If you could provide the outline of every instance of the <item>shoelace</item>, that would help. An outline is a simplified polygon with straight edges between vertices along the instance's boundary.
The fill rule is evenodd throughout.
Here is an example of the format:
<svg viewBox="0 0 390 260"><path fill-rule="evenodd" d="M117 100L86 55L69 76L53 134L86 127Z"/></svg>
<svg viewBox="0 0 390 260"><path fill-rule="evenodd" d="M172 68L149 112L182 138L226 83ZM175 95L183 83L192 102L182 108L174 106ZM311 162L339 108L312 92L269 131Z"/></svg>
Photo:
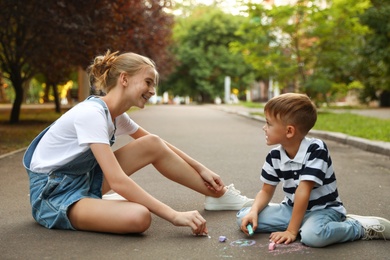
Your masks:
<svg viewBox="0 0 390 260"><path fill-rule="evenodd" d="M385 241L386 239L383 233L385 230L385 226L381 225L373 225L371 226L365 227L365 233L362 239L365 240L370 240L374 239L379 238L380 234L382 236Z"/></svg>
<svg viewBox="0 0 390 260"><path fill-rule="evenodd" d="M240 195L241 193L239 190L235 189L234 184L229 184L231 185L227 186L228 188L231 192L233 194L236 196L239 196L243 198L243 199L247 199L247 197L243 195Z"/></svg>
<svg viewBox="0 0 390 260"><path fill-rule="evenodd" d="M240 195L241 192L239 190L235 189L234 184L230 184L228 187L227 185L228 189L229 190L233 193L231 194Z"/></svg>

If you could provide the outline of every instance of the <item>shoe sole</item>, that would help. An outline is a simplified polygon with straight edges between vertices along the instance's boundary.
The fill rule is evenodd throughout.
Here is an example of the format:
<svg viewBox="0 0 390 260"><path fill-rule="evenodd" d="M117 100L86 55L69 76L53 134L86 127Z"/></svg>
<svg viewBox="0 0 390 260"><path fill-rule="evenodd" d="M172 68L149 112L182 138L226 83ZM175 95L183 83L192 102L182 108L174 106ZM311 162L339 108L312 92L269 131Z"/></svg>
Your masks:
<svg viewBox="0 0 390 260"><path fill-rule="evenodd" d="M223 210L230 211L228 210L233 211L240 210L242 207L242 205L236 205L232 206L231 204L213 204L215 205L211 204L212 205L208 204L210 205L205 205L205 210L212 211L221 211Z"/></svg>
<svg viewBox="0 0 390 260"><path fill-rule="evenodd" d="M243 204L233 204L235 205L229 204L215 204L205 203L205 210L211 211L230 210L240 210L245 207L250 207L253 205L254 199L250 199L252 200L249 200Z"/></svg>

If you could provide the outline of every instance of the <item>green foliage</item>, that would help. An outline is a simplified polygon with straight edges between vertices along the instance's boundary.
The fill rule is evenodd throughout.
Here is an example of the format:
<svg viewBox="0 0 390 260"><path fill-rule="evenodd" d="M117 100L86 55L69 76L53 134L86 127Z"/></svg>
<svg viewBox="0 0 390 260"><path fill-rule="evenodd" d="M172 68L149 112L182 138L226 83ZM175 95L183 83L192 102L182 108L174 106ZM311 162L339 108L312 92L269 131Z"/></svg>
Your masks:
<svg viewBox="0 0 390 260"><path fill-rule="evenodd" d="M352 81L360 79L360 72L359 67L361 64L361 59L358 52L364 43L363 37L368 31L367 27L359 23L359 16L369 5L369 0L347 1L349 0L337 0L328 8L320 11L315 14L313 21L315 21L315 27L312 32L312 36L318 39L313 46L312 50L316 57L315 63L313 67L314 71L314 75L318 74L323 76L335 83L343 83L348 84ZM326 23L323 22L326 18Z"/></svg>
<svg viewBox="0 0 390 260"><path fill-rule="evenodd" d="M37 80L36 79L32 79L30 83L30 86L27 90L26 97L27 95L26 102L27 103L39 103L40 95L43 90L42 84Z"/></svg>
<svg viewBox="0 0 390 260"><path fill-rule="evenodd" d="M307 81L303 87L303 91L316 102L317 106L320 106L320 103L326 102L327 104L328 100L326 94L330 92L332 86L332 82L325 77L317 76L311 76Z"/></svg>
<svg viewBox="0 0 390 260"><path fill-rule="evenodd" d="M309 64L312 57L309 48L302 48L309 43L308 38L305 34L310 22L304 14L307 13L310 8L299 4L295 5L275 6L271 9L266 8L261 4L249 4L249 19L241 25L238 34L243 37L243 41L233 43L234 50L243 52L246 61L252 65L256 70L256 78L266 80L272 78L280 83L282 89L292 83L295 84L300 80L305 81L304 67Z"/></svg>
<svg viewBox="0 0 390 260"><path fill-rule="evenodd" d="M174 36L175 44L173 50L178 61L178 65L175 71L164 85L178 95L189 95L196 98L201 97L201 102L208 102L217 96L223 96L225 76L231 76L231 88L235 88L244 91L252 80L250 67L244 61L241 54L233 53L229 50L229 44L233 41L239 39L234 33L244 18L239 16L234 16L223 12L217 8L204 6L195 9L189 17L178 17L176 23L174 30Z"/></svg>
<svg viewBox="0 0 390 260"><path fill-rule="evenodd" d="M361 52L363 57L362 66L364 68L362 71L362 80L365 86L362 98L364 100L374 100L382 98L377 94L380 93L386 96L390 89L390 28L389 24L390 18L390 1L375 0L371 0L372 6L365 11L360 17L361 23L368 26L371 32L364 37L366 44L362 47Z"/></svg>
<svg viewBox="0 0 390 260"><path fill-rule="evenodd" d="M248 4L248 18L241 26L238 32L242 39L231 44L233 51L244 53L244 59L256 69L256 78L267 80L271 78L279 83L281 89L293 86L289 91L303 91L318 99L317 102L327 102L337 95L336 90L345 90L346 86L355 81L361 81L362 60L358 53L364 44L364 35L368 33L368 27L359 23L359 17L370 5L370 0L359 0L355 1L343 0L336 0L329 2L325 7L321 1L308 1L297 1L296 5L276 6L267 9L263 4Z"/></svg>

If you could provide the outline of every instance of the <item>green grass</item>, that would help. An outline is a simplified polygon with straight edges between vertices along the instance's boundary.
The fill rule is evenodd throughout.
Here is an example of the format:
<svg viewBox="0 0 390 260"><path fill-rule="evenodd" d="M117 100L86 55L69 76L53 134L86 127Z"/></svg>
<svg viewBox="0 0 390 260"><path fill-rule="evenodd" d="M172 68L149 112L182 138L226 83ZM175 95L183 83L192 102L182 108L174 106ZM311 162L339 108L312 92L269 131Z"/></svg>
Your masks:
<svg viewBox="0 0 390 260"><path fill-rule="evenodd" d="M264 104L263 103L253 102L241 102L238 104L249 108L263 108L264 106Z"/></svg>
<svg viewBox="0 0 390 260"><path fill-rule="evenodd" d="M357 137L359 137L371 140L377 140L381 141L390 142L390 120L381 119L352 114L353 113L339 113L323 112L319 112L317 121L314 129L333 132L338 132Z"/></svg>
<svg viewBox="0 0 390 260"><path fill-rule="evenodd" d="M46 127L56 120L61 114L56 114L53 110L37 109L32 110L22 110L19 120L19 124L9 124L10 111L0 111L0 134L1 138L0 147L0 155L14 151L28 146L35 136L38 134Z"/></svg>

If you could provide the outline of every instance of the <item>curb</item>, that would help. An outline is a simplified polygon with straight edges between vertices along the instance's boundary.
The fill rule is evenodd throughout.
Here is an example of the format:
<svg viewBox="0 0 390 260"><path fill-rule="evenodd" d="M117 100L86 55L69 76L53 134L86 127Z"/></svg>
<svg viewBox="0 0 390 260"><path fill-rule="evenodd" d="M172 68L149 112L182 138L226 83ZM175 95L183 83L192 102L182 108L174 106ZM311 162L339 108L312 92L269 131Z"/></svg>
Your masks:
<svg viewBox="0 0 390 260"><path fill-rule="evenodd" d="M309 134L318 138L322 138L327 140L331 140L336 142L352 146L362 150L383 155L390 156L390 142L376 141L366 139L347 135L342 133L334 132L330 132L318 130L310 130ZM265 123L266 121L264 117L258 116L252 116L249 112L243 111L238 111L224 107L218 107L217 109L221 110L225 112L239 115L247 118Z"/></svg>
<svg viewBox="0 0 390 260"><path fill-rule="evenodd" d="M3 159L4 158L15 154L26 150L28 148L26 147L24 148L22 148L8 153L1 155L0 154L0 159Z"/></svg>

